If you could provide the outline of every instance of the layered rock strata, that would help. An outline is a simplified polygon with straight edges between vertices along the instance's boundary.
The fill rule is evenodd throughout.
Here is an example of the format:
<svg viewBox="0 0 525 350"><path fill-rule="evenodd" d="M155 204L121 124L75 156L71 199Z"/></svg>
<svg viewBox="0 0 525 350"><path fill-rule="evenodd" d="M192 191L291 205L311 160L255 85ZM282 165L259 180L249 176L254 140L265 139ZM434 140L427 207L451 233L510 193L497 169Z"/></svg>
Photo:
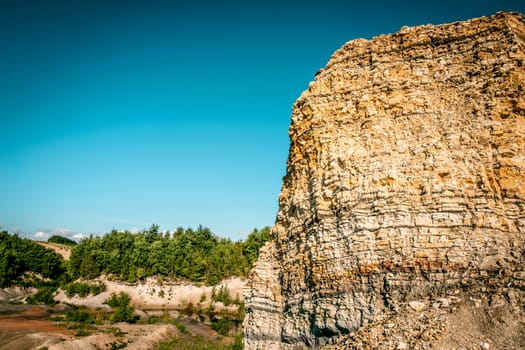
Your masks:
<svg viewBox="0 0 525 350"><path fill-rule="evenodd" d="M246 291L245 345L247 349L304 349L331 343L365 325L378 314L397 311L409 300L444 295L453 290L490 290L501 287L525 290L525 253L524 246L525 220L525 24L522 16L514 13L499 13L493 16L438 26L403 27L399 33L351 41L336 52L293 106L289 135L291 143L273 238L262 251Z"/></svg>

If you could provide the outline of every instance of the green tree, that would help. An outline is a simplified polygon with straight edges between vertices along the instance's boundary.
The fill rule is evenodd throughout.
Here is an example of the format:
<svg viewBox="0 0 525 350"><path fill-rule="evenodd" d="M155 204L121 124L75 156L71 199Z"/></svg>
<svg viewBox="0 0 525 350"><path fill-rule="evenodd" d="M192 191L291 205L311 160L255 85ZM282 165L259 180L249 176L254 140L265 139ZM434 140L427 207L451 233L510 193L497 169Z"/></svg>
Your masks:
<svg viewBox="0 0 525 350"><path fill-rule="evenodd" d="M158 225L152 225L149 229L136 234L132 234L126 231L122 232L113 231L101 237L90 237L83 240L76 246L72 250L69 266L69 271L72 278L92 278L104 273L113 275L120 279L132 282L153 275L167 276L212 284L230 276L245 276L258 255L258 250L269 237L270 229L254 230L245 242L236 242L215 236L207 227L199 226L196 230L190 229L177 228L172 235L160 233Z"/></svg>
<svg viewBox="0 0 525 350"><path fill-rule="evenodd" d="M271 231L270 227L266 226L261 230L254 229L249 235L242 247L243 253L247 258L250 266L257 260L260 248L269 240L271 235Z"/></svg>
<svg viewBox="0 0 525 350"><path fill-rule="evenodd" d="M40 274L42 277L54 279L61 275L64 271L64 262L62 257L51 250L47 249L33 241L23 238L21 238L17 235L11 235L3 230L0 234L0 287L5 287L17 282L22 275L26 272L32 272Z"/></svg>

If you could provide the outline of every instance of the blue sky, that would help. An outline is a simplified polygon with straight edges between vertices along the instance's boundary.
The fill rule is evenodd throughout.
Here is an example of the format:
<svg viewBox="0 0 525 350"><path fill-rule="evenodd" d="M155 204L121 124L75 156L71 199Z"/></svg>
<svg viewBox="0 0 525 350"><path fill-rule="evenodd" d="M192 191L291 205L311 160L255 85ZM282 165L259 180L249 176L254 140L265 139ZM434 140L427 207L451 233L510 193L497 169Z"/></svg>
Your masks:
<svg viewBox="0 0 525 350"><path fill-rule="evenodd" d="M398 31L403 25L437 24L492 14L499 10L525 11L525 1L345 1L160 1L0 0L0 228L42 240L55 233L69 236L106 233L112 229L133 230L147 228L154 222L164 229L205 225L218 235L241 239L254 228L273 224L289 145L287 133L292 105L334 51L350 40Z"/></svg>

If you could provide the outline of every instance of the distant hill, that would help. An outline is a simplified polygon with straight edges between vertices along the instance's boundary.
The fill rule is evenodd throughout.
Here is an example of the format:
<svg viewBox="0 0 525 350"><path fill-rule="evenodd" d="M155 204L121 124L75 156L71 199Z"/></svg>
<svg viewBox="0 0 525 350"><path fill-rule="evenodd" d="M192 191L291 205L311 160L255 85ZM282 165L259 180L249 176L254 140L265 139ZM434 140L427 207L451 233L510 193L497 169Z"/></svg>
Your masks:
<svg viewBox="0 0 525 350"><path fill-rule="evenodd" d="M73 246L78 244L77 242L68 238L62 236L56 235L52 235L47 241L47 242L60 244L69 246Z"/></svg>

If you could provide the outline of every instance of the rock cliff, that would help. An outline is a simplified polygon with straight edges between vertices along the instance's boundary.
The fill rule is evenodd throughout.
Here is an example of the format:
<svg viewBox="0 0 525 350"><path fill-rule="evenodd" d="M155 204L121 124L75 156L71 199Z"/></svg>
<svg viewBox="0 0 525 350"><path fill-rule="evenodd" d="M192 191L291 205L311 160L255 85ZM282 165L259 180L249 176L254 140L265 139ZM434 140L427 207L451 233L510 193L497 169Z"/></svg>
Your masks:
<svg viewBox="0 0 525 350"><path fill-rule="evenodd" d="M367 348L363 330L371 331L389 317L395 327L397 321L422 319L426 309L428 320L442 309L467 310L474 320L478 318L469 307L479 300L479 309L495 307L497 299L519 318L523 316L525 281L525 66L525 26L523 17L515 13L499 13L493 16L436 26L403 27L398 33L351 41L336 52L293 106L289 135L291 143L272 241L263 248L246 291L245 345L247 349ZM454 331L449 321L427 323L435 342ZM417 348L418 342L385 343L385 336L371 345L381 348ZM438 333L437 323L450 328ZM454 308L449 305L462 300L463 304ZM515 340L519 343L525 337L521 332ZM463 322L456 312L457 324Z"/></svg>

